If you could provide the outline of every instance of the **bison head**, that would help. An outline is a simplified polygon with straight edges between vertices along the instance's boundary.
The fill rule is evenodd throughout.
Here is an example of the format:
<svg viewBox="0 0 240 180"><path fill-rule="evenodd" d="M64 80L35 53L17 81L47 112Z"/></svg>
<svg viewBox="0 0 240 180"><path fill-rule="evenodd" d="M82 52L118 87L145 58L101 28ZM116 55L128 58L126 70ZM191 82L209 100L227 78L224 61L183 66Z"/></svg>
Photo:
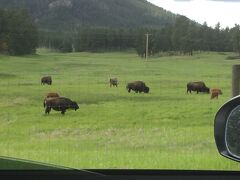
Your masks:
<svg viewBox="0 0 240 180"><path fill-rule="evenodd" d="M210 92L210 88L206 87L204 87L203 89L202 87L202 92L205 92L209 94Z"/></svg>
<svg viewBox="0 0 240 180"><path fill-rule="evenodd" d="M146 86L144 89L144 93L149 93L149 87Z"/></svg>
<svg viewBox="0 0 240 180"><path fill-rule="evenodd" d="M79 106L78 105L74 100L71 104L71 108L75 110L75 112L78 108L79 110Z"/></svg>

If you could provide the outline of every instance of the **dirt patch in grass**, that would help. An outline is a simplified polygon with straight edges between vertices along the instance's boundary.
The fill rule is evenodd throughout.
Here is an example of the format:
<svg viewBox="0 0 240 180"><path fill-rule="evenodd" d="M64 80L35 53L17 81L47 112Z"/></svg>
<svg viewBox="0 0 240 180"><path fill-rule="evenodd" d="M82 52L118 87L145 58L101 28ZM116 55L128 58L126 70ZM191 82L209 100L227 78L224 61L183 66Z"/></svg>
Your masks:
<svg viewBox="0 0 240 180"><path fill-rule="evenodd" d="M3 97L1 102L0 103L0 107L6 107L22 105L27 104L29 101L30 100L24 97L9 98Z"/></svg>
<svg viewBox="0 0 240 180"><path fill-rule="evenodd" d="M15 74L1 73L0 74L0 79L14 78L17 76Z"/></svg>
<svg viewBox="0 0 240 180"><path fill-rule="evenodd" d="M15 105L19 105L26 104L29 100L27 98L23 97L18 97L14 99L13 99L12 103Z"/></svg>
<svg viewBox="0 0 240 180"><path fill-rule="evenodd" d="M21 86L31 86L35 84L33 83L19 83L16 85Z"/></svg>
<svg viewBox="0 0 240 180"><path fill-rule="evenodd" d="M62 64L57 64L62 67L62 66L67 67L105 67L108 65L106 64L102 64L88 63L60 63Z"/></svg>
<svg viewBox="0 0 240 180"><path fill-rule="evenodd" d="M227 55L226 60L239 60L240 58L240 56L228 56Z"/></svg>

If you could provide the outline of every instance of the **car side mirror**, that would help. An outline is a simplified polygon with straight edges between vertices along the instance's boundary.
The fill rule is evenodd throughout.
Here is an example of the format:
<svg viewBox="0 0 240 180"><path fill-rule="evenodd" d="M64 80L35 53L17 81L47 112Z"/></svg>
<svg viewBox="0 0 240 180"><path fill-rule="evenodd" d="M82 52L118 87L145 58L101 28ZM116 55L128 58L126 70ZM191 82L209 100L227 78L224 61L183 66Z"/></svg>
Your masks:
<svg viewBox="0 0 240 180"><path fill-rule="evenodd" d="M233 98L228 101L220 108L216 114L215 118L214 127L214 134L215 140L219 153L225 157L240 162L240 95Z"/></svg>

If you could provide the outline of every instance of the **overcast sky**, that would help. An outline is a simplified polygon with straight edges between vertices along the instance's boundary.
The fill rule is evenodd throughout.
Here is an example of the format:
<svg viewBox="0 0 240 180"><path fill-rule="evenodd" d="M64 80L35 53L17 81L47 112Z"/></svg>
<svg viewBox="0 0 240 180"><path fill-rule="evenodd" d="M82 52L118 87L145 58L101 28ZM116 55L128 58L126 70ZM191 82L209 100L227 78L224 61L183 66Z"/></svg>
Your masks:
<svg viewBox="0 0 240 180"><path fill-rule="evenodd" d="M178 14L184 15L191 19L203 24L205 20L209 26L215 27L215 26L219 21L220 23L222 28L229 27L233 27L235 23L236 24L240 24L240 0L147 0L150 2L165 9Z"/></svg>

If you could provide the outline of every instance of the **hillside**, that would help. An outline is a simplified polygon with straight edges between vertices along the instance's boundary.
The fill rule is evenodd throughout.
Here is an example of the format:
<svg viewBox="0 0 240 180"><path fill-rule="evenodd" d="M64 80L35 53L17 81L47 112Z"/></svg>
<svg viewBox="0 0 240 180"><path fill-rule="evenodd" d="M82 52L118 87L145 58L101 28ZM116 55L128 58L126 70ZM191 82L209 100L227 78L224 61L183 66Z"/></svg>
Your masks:
<svg viewBox="0 0 240 180"><path fill-rule="evenodd" d="M176 15L163 9L156 6L150 3L145 0L113 0L0 0L0 7L6 9L20 8L28 10L36 23L38 24L41 29L55 30L73 28L85 25L93 26L116 27L161 27L174 22Z"/></svg>

